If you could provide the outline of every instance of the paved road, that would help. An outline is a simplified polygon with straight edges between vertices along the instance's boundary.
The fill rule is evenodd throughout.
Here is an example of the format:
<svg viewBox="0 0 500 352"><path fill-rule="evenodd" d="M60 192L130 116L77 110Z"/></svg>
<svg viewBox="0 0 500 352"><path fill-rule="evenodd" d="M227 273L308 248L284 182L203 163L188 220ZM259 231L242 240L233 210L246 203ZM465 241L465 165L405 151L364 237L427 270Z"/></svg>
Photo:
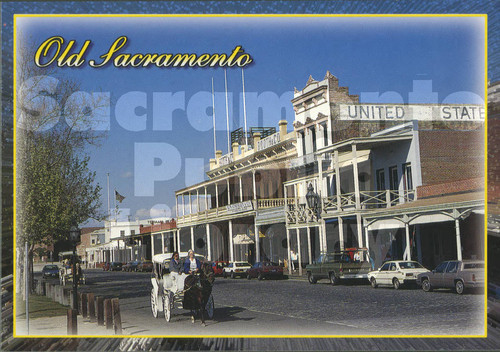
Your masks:
<svg viewBox="0 0 500 352"><path fill-rule="evenodd" d="M312 285L302 280L255 280L218 278L214 285L213 292L216 308L214 319L204 328L199 324L191 324L188 311L176 309L172 320L169 324L162 318L153 319L150 309L150 273L105 272L94 270L87 270L88 285L80 287L82 291L110 297L119 297L125 334L142 335L170 335L174 336L189 335L205 336L224 335L384 335L473 335L484 334L483 295L475 294L458 295L446 290L426 293L418 289L404 289L396 291L391 288L372 289L368 284L344 284L333 287L325 282Z"/></svg>

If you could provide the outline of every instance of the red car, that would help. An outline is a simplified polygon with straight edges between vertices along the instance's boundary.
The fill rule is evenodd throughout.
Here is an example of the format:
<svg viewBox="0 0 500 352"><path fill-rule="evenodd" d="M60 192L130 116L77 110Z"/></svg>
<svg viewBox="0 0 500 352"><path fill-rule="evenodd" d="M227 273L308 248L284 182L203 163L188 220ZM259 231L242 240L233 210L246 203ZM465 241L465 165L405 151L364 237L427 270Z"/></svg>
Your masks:
<svg viewBox="0 0 500 352"><path fill-rule="evenodd" d="M215 276L222 276L223 272L223 268L229 264L229 262L227 261L216 261L212 263L212 268Z"/></svg>
<svg viewBox="0 0 500 352"><path fill-rule="evenodd" d="M247 272L247 279L256 278L260 280L266 278L270 278L283 279L283 267L276 263L272 262L256 262Z"/></svg>

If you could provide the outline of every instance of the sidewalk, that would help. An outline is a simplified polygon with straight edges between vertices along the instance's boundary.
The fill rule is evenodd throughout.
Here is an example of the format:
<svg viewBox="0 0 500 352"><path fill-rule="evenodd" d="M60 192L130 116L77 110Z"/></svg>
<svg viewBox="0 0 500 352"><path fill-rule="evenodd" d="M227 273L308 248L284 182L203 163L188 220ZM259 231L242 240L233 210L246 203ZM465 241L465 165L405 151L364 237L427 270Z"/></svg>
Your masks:
<svg viewBox="0 0 500 352"><path fill-rule="evenodd" d="M37 336L67 336L67 316L56 316L54 317L47 317L32 319L29 322L29 333L30 337ZM77 316L78 331L78 335L97 336L114 336L114 329L107 330L105 326L98 326L97 322L90 322L88 318L84 318L80 315ZM28 335L26 324L26 318L16 318L15 331L16 337Z"/></svg>

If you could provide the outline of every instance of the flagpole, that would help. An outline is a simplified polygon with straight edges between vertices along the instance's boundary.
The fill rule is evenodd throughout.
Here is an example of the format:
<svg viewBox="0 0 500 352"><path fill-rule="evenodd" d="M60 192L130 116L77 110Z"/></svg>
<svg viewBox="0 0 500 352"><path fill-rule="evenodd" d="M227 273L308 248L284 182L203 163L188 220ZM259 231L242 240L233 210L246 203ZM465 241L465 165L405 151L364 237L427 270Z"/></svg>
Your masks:
<svg viewBox="0 0 500 352"><path fill-rule="evenodd" d="M215 156L217 151L216 144L216 121L215 104L214 91L214 87L213 76L212 78L212 95L213 113L213 119L214 137L214 154Z"/></svg>
<svg viewBox="0 0 500 352"><path fill-rule="evenodd" d="M227 129L227 137L228 155L231 151L230 144L230 140L229 121L228 102L227 83L227 76L226 69L224 70L225 80L225 93L226 111Z"/></svg>
<svg viewBox="0 0 500 352"><path fill-rule="evenodd" d="M111 217L110 208L110 195L109 178L109 171L107 174L107 205L108 209L107 210L108 219L109 221Z"/></svg>
<svg viewBox="0 0 500 352"><path fill-rule="evenodd" d="M117 222L117 218L118 210L116 202L116 194L117 192L115 188L114 206L115 208L115 222Z"/></svg>
<svg viewBox="0 0 500 352"><path fill-rule="evenodd" d="M243 101L244 119L244 125L245 131L244 129L245 136L245 140L246 150L248 150L248 143L247 124L246 103L245 94L245 90L244 71L242 67L242 76L243 94Z"/></svg>

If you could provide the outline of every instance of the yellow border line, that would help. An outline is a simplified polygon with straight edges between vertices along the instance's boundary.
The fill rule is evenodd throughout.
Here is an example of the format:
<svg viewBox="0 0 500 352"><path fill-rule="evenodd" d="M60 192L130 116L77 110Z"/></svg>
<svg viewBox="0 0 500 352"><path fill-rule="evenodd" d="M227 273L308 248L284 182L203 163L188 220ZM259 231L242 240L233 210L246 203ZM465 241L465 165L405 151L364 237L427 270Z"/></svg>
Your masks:
<svg viewBox="0 0 500 352"><path fill-rule="evenodd" d="M14 203L13 216L14 245L13 256L14 269L13 274L14 281L13 338L19 338L140 338L249 338L378 338L382 339L389 338L487 338L487 332L487 214L487 161L488 157L487 148L487 119L488 58L487 43L488 39L487 14L14 14L13 43L13 134L14 157L13 162L14 175L13 186L13 199ZM484 335L109 335L16 335L16 256L16 125L17 121L16 106L16 33L17 18L61 17L93 18L102 17L114 18L149 17L194 17L213 18L248 17L253 18L260 17L269 18L274 17L291 18L324 17L328 18L339 17L353 18L357 17L390 18L413 17L451 18L456 17L483 17L485 29L484 38L485 42L484 49L484 60L485 90L484 94L485 108L485 123L484 127L485 135L484 151L485 193L484 237L485 241L484 251L485 265L484 312Z"/></svg>

